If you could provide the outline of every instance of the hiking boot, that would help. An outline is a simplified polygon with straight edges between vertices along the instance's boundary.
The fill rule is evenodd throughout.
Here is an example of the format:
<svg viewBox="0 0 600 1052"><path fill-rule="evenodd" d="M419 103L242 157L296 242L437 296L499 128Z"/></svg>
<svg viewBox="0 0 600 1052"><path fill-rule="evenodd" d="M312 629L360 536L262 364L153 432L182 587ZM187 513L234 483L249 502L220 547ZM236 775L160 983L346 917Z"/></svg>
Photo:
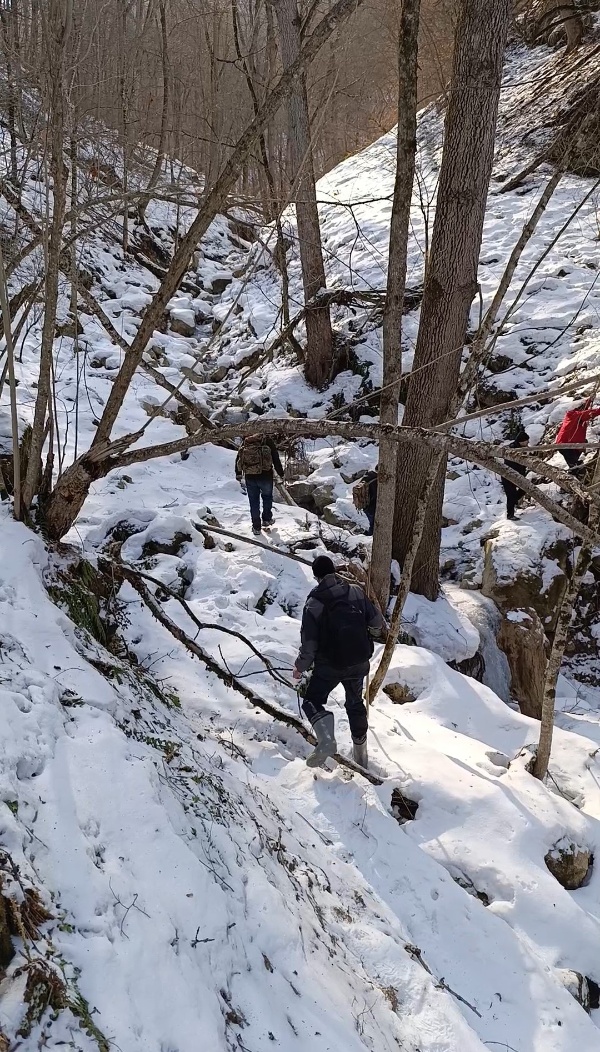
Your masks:
<svg viewBox="0 0 600 1052"><path fill-rule="evenodd" d="M337 745L334 735L334 717L332 713L326 712L327 713L313 724L313 731L317 739L317 743L316 747L306 760L307 766L312 767L322 766L327 758L334 756L337 751Z"/></svg>
<svg viewBox="0 0 600 1052"><path fill-rule="evenodd" d="M262 525L263 528L271 528L274 524L274 520L272 516L269 520L263 520Z"/></svg>
<svg viewBox="0 0 600 1052"><path fill-rule="evenodd" d="M262 532L261 527L257 527L253 526L252 528L252 532L254 536L260 536Z"/></svg>
<svg viewBox="0 0 600 1052"><path fill-rule="evenodd" d="M356 764L365 769L368 769L368 760L367 739L365 735L364 739L359 740L353 739L353 759Z"/></svg>

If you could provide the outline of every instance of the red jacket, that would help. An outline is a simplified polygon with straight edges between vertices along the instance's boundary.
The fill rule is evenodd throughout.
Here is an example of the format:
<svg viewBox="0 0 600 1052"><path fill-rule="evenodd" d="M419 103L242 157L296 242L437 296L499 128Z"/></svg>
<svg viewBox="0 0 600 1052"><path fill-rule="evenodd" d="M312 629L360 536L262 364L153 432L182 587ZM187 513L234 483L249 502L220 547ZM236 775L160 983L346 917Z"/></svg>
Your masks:
<svg viewBox="0 0 600 1052"><path fill-rule="evenodd" d="M574 409L567 412L557 435L555 442L557 444L566 443L583 443L586 441L588 424L593 419L600 416L600 409L594 409L582 410Z"/></svg>

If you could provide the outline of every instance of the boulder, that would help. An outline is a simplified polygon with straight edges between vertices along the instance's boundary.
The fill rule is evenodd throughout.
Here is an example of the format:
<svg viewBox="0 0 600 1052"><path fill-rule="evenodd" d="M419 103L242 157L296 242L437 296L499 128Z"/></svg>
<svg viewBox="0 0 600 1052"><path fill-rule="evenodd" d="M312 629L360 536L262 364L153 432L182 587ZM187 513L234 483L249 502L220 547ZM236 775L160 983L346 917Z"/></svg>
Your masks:
<svg viewBox="0 0 600 1052"><path fill-rule="evenodd" d="M191 337L195 335L196 320L194 312L190 310L180 310L171 314L170 325L171 331L183 337Z"/></svg>
<svg viewBox="0 0 600 1052"><path fill-rule="evenodd" d="M353 514L353 508L351 511L346 501L336 501L335 504L326 506L323 510L322 515L323 521L330 525L344 529L352 529L356 524Z"/></svg>
<svg viewBox="0 0 600 1052"><path fill-rule="evenodd" d="M546 866L555 878L566 890L573 891L582 887L587 881L593 865L593 855L591 851L572 842L565 836L558 841L545 856Z"/></svg>
<svg viewBox="0 0 600 1052"><path fill-rule="evenodd" d="M288 489L295 502L301 507L315 514L323 515L324 509L336 502L334 483L315 479L309 477L290 484Z"/></svg>
<svg viewBox="0 0 600 1052"><path fill-rule="evenodd" d="M519 542L517 546L512 530L500 530L497 536L488 539L484 546L484 562L481 591L483 595L493 600L501 610L519 610L531 608L537 613L547 632L553 634L568 580L566 571L569 560L569 542L559 534L544 546L540 544L538 531L523 524L519 526Z"/></svg>
<svg viewBox="0 0 600 1052"><path fill-rule="evenodd" d="M538 615L534 609L530 607L525 609L508 611L503 616L498 636L498 644L508 660L511 673L511 693L517 701L523 714L536 719L541 719L544 680L546 668L546 653L548 645L543 626Z"/></svg>
<svg viewBox="0 0 600 1052"><path fill-rule="evenodd" d="M591 999L589 982L587 978L578 971L567 969L556 969L555 974L561 983L582 1007L589 1013L591 1008Z"/></svg>

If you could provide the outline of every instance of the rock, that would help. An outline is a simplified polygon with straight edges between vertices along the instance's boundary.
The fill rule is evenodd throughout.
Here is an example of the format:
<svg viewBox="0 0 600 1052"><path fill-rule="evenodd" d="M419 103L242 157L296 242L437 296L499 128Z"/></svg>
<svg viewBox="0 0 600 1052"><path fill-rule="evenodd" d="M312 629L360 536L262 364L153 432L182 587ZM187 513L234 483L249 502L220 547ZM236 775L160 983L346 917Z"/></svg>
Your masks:
<svg viewBox="0 0 600 1052"><path fill-rule="evenodd" d="M288 489L295 502L301 507L315 514L322 515L326 507L335 503L334 483L323 482L309 477L290 484Z"/></svg>
<svg viewBox="0 0 600 1052"><path fill-rule="evenodd" d="M83 335L85 330L78 319L71 319L56 325L56 337L66 337L74 339L78 336Z"/></svg>
<svg viewBox="0 0 600 1052"><path fill-rule="evenodd" d="M566 890L573 891L582 887L587 881L593 865L593 854L589 849L583 848L572 842L565 836L558 841L545 856L545 862L549 870L555 878Z"/></svg>
<svg viewBox="0 0 600 1052"><path fill-rule="evenodd" d="M509 611L503 616L498 637L498 645L507 657L511 673L511 693L517 701L523 714L536 719L541 719L543 688L546 666L547 641L542 624L535 610L531 608Z"/></svg>
<svg viewBox="0 0 600 1052"><path fill-rule="evenodd" d="M393 703L403 705L416 701L416 696L406 684L397 682L391 682L382 687L383 692L391 699Z"/></svg>
<svg viewBox="0 0 600 1052"><path fill-rule="evenodd" d="M484 564L481 589L483 595L493 600L501 610L515 610L532 608L539 616L547 632L553 633L566 587L569 546L567 541L559 537L544 548L539 548L536 532L523 526L520 529L524 544L516 550L513 541L500 531L498 536L488 539L484 546Z"/></svg>
<svg viewBox="0 0 600 1052"><path fill-rule="evenodd" d="M479 573L475 569L465 572L460 582L459 587L464 590L479 591L480 587Z"/></svg>
<svg viewBox="0 0 600 1052"><path fill-rule="evenodd" d="M171 331L183 337L190 337L195 335L196 327L196 319L193 311L189 310L181 310L171 314L170 325Z"/></svg>
<svg viewBox="0 0 600 1052"><path fill-rule="evenodd" d="M232 282L232 276L222 275L224 276L214 277L211 280L211 290L213 294L218 295L222 294Z"/></svg>
<svg viewBox="0 0 600 1052"><path fill-rule="evenodd" d="M476 519L471 521L465 525L462 531L465 534L469 534L482 527L483 523L482 519Z"/></svg>
<svg viewBox="0 0 600 1052"><path fill-rule="evenodd" d="M322 514L323 521L330 525L345 529L351 528L355 526L355 521L351 514L345 514L343 502L336 502L336 504L325 507Z"/></svg>
<svg viewBox="0 0 600 1052"><path fill-rule="evenodd" d="M142 551L142 558L149 558L159 554L164 554L177 556L184 545L192 541L191 535L178 530L171 540L164 542L152 539L148 540L143 546Z"/></svg>
<svg viewBox="0 0 600 1052"><path fill-rule="evenodd" d="M227 375L229 369L225 366L220 366L213 371L208 378L208 382L214 383L218 383L225 379Z"/></svg>
<svg viewBox="0 0 600 1052"><path fill-rule="evenodd" d="M398 788L394 788L391 799L391 807L392 813L400 825L415 819L418 809L418 802L413 800L408 797Z"/></svg>
<svg viewBox="0 0 600 1052"><path fill-rule="evenodd" d="M566 969L556 969L555 974L561 983L582 1007L589 1013L591 1008L591 1000L589 982L587 978L577 971Z"/></svg>

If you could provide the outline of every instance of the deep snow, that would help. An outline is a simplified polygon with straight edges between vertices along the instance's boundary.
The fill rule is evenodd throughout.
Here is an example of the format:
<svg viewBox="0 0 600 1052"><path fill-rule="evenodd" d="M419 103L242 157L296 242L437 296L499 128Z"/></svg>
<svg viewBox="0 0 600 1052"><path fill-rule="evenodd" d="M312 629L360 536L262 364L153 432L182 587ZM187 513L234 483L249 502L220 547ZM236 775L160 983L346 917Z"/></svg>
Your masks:
<svg viewBox="0 0 600 1052"><path fill-rule="evenodd" d="M270 719L213 676L156 623L129 586L120 589L124 637L139 669L105 652L46 595L50 566L42 541L2 509L0 674L2 742L0 843L53 914L35 944L16 940L18 953L0 987L0 1028L13 1035L23 1015L23 954L46 957L66 980L72 1007L44 1017L16 1047L95 1047L75 1011L77 990L88 1000L96 1027L121 1052L195 1052L199 1049L450 1052L505 1048L518 1052L591 1052L598 1047L597 1026L563 987L559 971L573 968L599 983L600 872L576 893L564 892L545 867L544 855L562 836L599 853L599 722L593 707L560 716L548 785L537 784L525 769L538 727L509 706L505 667L492 645L489 616L473 596L450 585L437 605L410 596L404 622L420 646L398 646L388 683L402 684L411 700L400 707L384 692L371 713L371 757L383 783L376 787L338 767L314 774L304 766L308 745L291 729ZM286 675L298 646L299 613L311 582L307 568L239 541L207 549L194 524L210 514L233 532L249 534L247 505L233 477L233 453L211 446L129 469L97 483L69 539L93 562L119 523L136 531L123 543L122 558L179 589L201 621L241 631ZM297 363L282 354L241 379L235 368L271 342L278 332L279 281L267 252L220 218L211 227L188 278L198 291L182 291L171 304L171 317L197 328L192 337L157 332L148 356L174 384L187 369L183 391L217 419L228 404L238 413L304 411L319 417L361 392L365 376L344 371L324 396L307 389ZM597 203L593 197L542 263L496 345L511 367L492 381L522 395L585 370L598 359ZM330 282L344 287L383 288L395 142L392 133L330 174L319 186ZM543 514L530 508L516 528L504 524L500 484L486 473L453 461L446 493L444 559L478 573L481 538L502 522L507 570L527 554L521 541L554 529ZM58 415L66 431L64 459L85 447L122 357L93 318L82 313L83 336L57 339ZM332 440L308 444L316 477L335 486L336 508L354 522L356 533L324 525L302 510L278 505L273 546L303 543L307 555L331 541L351 552L366 544L345 477L374 462L375 448ZM90 236L81 260L95 276L94 292L121 333L130 339L158 279L99 232ZM549 173L542 169L516 193L490 196L480 276L484 307L491 300L509 253ZM441 117L432 109L420 121L419 185L426 209L415 199L408 283L417 288L422 276L426 220L431 219L440 152ZM202 645L267 699L294 713L296 692L266 677L262 665L241 642L214 630L201 632ZM516 275L515 290L590 184L566 175ZM381 380L381 332L363 308L335 309L337 329L355 339L357 355L374 386ZM142 371L136 377L115 433L141 428L165 393ZM22 420L31 419L40 324L21 341L20 391ZM472 655L483 638L498 695L445 665ZM533 439L558 420L570 400L522 414ZM147 219L164 246L172 244L173 209L154 201ZM185 432L162 414L152 420L143 441L159 442ZM399 826L391 807L395 788L419 805L415 820ZM147 541L170 542L178 532L184 536L175 554L145 555ZM410 366L419 311L405 317L405 367ZM505 417L470 425L469 433L500 438ZM517 56L508 68L503 111L515 105ZM168 599L163 609L192 635L196 630L178 604ZM25 194L31 209L44 206L44 186L30 180ZM336 704L340 747L350 747L345 712ZM294 306L301 304L297 257L290 253ZM499 149L502 171L517 153ZM25 264L14 280L32 276Z"/></svg>

